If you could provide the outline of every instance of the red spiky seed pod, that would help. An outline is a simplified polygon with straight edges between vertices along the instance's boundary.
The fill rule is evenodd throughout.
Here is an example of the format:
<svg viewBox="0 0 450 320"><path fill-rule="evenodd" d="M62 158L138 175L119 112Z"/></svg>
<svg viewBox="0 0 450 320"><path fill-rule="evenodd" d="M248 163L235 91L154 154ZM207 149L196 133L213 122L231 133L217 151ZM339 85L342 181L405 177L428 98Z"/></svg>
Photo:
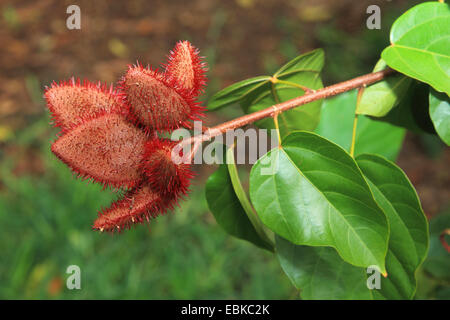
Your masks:
<svg viewBox="0 0 450 320"><path fill-rule="evenodd" d="M54 142L51 149L56 156L65 163L76 173L85 178L99 182L106 186L131 188L141 181L139 166L143 158L145 144L148 138L145 133L126 120L123 115L103 112L84 121L71 129Z"/></svg>
<svg viewBox="0 0 450 320"><path fill-rule="evenodd" d="M163 74L149 68L144 68L139 64L136 66L130 66L127 72L120 82L120 87L124 94L125 100L131 112L139 123L145 126L148 131L156 130L159 131L171 131L183 127L191 127L190 120L198 120L203 114L203 108L195 101L195 97L189 92L185 90L180 90L173 86Z"/></svg>
<svg viewBox="0 0 450 320"><path fill-rule="evenodd" d="M83 118L91 117L101 111L124 110L122 98L114 89L112 85L108 87L106 84L95 84L85 80L81 83L80 79L76 80L73 77L71 80L58 83L54 82L50 87L45 90L44 96L46 100L49 111L51 112L54 124L65 131L70 127L81 122Z"/></svg>
<svg viewBox="0 0 450 320"><path fill-rule="evenodd" d="M130 228L131 225L144 222L163 214L168 210L173 209L174 199L167 197L163 197L156 192L148 185L144 185L132 190L131 190L120 200L114 203L107 209L101 211L98 216L93 225L93 229L101 231L111 231L109 232L119 231Z"/></svg>
<svg viewBox="0 0 450 320"><path fill-rule="evenodd" d="M168 62L166 66L166 72L169 77L177 82L180 87L186 90L192 91L195 96L199 95L203 89L206 83L206 76L205 74L207 69L206 64L200 55L199 50L192 45L189 41L179 41L170 53L168 57Z"/></svg>
<svg viewBox="0 0 450 320"><path fill-rule="evenodd" d="M172 195L178 198L186 195L189 189L190 181L194 176L194 174L189 163L182 163L183 154L181 148L173 149L180 142L160 139L153 139L146 143L142 166L143 171L147 178L147 182L152 186L154 190L158 190L163 195ZM177 157L179 159L174 159L173 157ZM179 152L176 154L172 153Z"/></svg>

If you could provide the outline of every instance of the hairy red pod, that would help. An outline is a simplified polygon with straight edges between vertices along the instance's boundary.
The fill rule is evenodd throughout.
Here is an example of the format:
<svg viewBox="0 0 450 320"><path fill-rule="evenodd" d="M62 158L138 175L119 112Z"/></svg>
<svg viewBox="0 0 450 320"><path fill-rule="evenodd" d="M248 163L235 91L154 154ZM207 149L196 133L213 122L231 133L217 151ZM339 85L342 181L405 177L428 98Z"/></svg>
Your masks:
<svg viewBox="0 0 450 320"><path fill-rule="evenodd" d="M198 120L203 114L203 108L195 100L195 96L189 91L178 88L175 83L162 74L150 68L144 68L139 64L136 66L130 66L127 72L120 82L120 87L123 92L126 103L139 123L145 126L148 131L154 130L161 131L169 131L183 127L192 127L190 120Z"/></svg>
<svg viewBox="0 0 450 320"><path fill-rule="evenodd" d="M86 120L72 128L53 143L52 148L53 153L74 171L81 176L101 183L105 186L122 187L131 188L141 181L141 174L139 166L142 161L147 137L145 133L126 120L124 116L120 114L103 112Z"/></svg>
<svg viewBox="0 0 450 320"><path fill-rule="evenodd" d="M156 190L159 190L160 193L164 195L172 195L177 198L186 195L189 189L190 181L194 176L194 174L191 169L191 165L180 161L183 157L182 150L175 154L179 150L173 148L180 142L160 139L154 139L146 143L145 149L144 158L142 163L143 171L147 178L148 183ZM177 157L174 162L174 157Z"/></svg>
<svg viewBox="0 0 450 320"><path fill-rule="evenodd" d="M167 197L163 197L152 189L150 185L144 185L132 190L131 190L120 200L114 203L108 208L101 211L98 216L93 225L93 229L103 231L120 231L124 229L130 228L131 225L144 222L163 214L172 209L174 204L174 198Z"/></svg>
<svg viewBox="0 0 450 320"><path fill-rule="evenodd" d="M179 41L170 53L168 57L168 62L166 66L166 72L168 76L176 81L181 88L191 91L197 96L203 89L206 83L206 64L200 55L199 50L192 45L189 41Z"/></svg>
<svg viewBox="0 0 450 320"><path fill-rule="evenodd" d="M71 80L58 83L54 82L50 87L45 90L44 96L47 102L47 105L52 115L54 124L66 132L71 126L81 123L83 118L89 118L102 111L110 112L115 110L119 111L124 109L122 98L114 89L112 85L108 87L106 84L95 84L85 80L81 83L80 79L76 80L73 77Z"/></svg>

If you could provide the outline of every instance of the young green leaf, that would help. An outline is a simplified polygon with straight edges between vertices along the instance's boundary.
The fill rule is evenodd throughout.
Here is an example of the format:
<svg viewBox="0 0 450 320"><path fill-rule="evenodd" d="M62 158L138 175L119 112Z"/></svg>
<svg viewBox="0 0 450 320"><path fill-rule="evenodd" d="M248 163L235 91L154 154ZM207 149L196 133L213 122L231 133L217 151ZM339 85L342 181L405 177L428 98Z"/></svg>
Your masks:
<svg viewBox="0 0 450 320"><path fill-rule="evenodd" d="M356 103L356 90L341 94L336 97L325 100L322 106L321 117L319 124L315 131L318 134L338 144L345 149L349 151L351 142L354 112ZM395 160L400 150L406 130L387 123L373 120L360 114L358 122L356 135L355 154L366 153L376 153L384 156L391 160Z"/></svg>
<svg viewBox="0 0 450 320"><path fill-rule="evenodd" d="M429 101L429 110L430 116L436 131L440 137L446 144L450 146L450 101L449 96L444 93L440 93L430 88Z"/></svg>
<svg viewBox="0 0 450 320"><path fill-rule="evenodd" d="M235 193L228 170L227 164L221 164L217 171L212 174L208 179L206 183L205 192L207 203L217 222L226 232L233 236L250 242L263 249L272 250L271 246L265 241L263 241L254 228Z"/></svg>
<svg viewBox="0 0 450 320"><path fill-rule="evenodd" d="M450 39L449 35L450 25L450 6L445 3L441 3L434 1L420 4L409 10L397 19L391 28L390 37L391 45L382 51L382 59L392 68L408 76L429 84L438 91L450 94Z"/></svg>
<svg viewBox="0 0 450 320"><path fill-rule="evenodd" d="M404 96L411 83L412 79L401 74L391 76L364 89L360 102L356 111L357 114L363 114L378 117L386 115L391 109L397 105ZM374 68L373 72L381 71L387 67L386 63L381 58Z"/></svg>
<svg viewBox="0 0 450 320"><path fill-rule="evenodd" d="M238 102L243 99L253 91L269 82L270 78L269 76L261 76L252 78L241 81L225 88L217 93L209 100L208 105L208 110L212 111L232 104Z"/></svg>
<svg viewBox="0 0 450 320"><path fill-rule="evenodd" d="M344 260L356 266L366 267L372 265L377 265L381 272L385 272L385 260L389 232L386 217L375 201L369 187L352 157L337 145L315 134L306 132L295 132L283 139L282 148L274 149L257 161L250 172L250 198L260 218L264 224L277 234L296 244L315 246L330 246L335 248Z"/></svg>
<svg viewBox="0 0 450 320"><path fill-rule="evenodd" d="M324 63L324 54L322 49L317 49L299 56L289 62L274 74L275 83L271 83L269 88L261 92L251 100L249 99L244 102L244 111L249 112L253 112L267 108L275 104L286 101L305 94L305 90L309 89L314 90L322 88L323 86L320 76ZM295 130L314 130L319 121L322 101L319 100L288 111L284 112L279 115L279 124L281 136L284 136ZM268 129L274 129L273 119L265 119L255 123L260 127Z"/></svg>
<svg viewBox="0 0 450 320"><path fill-rule="evenodd" d="M416 280L415 275L416 271L425 258L428 248L428 223L421 207L420 201L414 188L403 171L393 163L377 155L364 154L356 157L356 161L367 180L376 200L387 216L390 227L389 249L386 258L386 266L388 277L381 279L381 289L373 291L376 298L391 299L412 299L416 290Z"/></svg>

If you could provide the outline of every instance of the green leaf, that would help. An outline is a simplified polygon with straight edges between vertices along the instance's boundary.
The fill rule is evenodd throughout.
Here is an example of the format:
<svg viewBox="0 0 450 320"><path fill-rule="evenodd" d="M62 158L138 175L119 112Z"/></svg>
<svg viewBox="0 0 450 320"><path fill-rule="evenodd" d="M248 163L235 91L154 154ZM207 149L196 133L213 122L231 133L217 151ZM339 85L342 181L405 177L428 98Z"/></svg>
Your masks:
<svg viewBox="0 0 450 320"><path fill-rule="evenodd" d="M319 48L298 56L287 63L278 70L273 76L283 80L288 80L292 79L292 76L299 73L308 72L317 73L317 70L322 70L324 63L324 53L323 49Z"/></svg>
<svg viewBox="0 0 450 320"><path fill-rule="evenodd" d="M411 131L418 133L426 132L432 134L436 133L431 120L429 112L429 86L423 83L417 81L413 81L405 97L398 106L394 108L384 117L373 118L373 120L391 123L396 126L403 127Z"/></svg>
<svg viewBox="0 0 450 320"><path fill-rule="evenodd" d="M381 157L374 155L359 155L356 160L366 177L377 201L387 215L390 226L390 233L389 246L386 260L387 278L381 278L381 288L369 290L367 286L367 275L365 269L353 266L345 262L331 248L298 246L278 237L276 244L276 251L283 269L294 284L300 291L302 298L307 299L412 299L416 290L416 282L415 275L419 266L426 255L428 243L427 221L421 208L416 192L404 173L393 163Z"/></svg>
<svg viewBox="0 0 450 320"><path fill-rule="evenodd" d="M450 261L449 254L444 248L441 243L439 238L441 233L446 229L450 228L450 212L441 214L431 219L430 224L430 246L428 255L423 265L423 269L434 278L443 280L450 281Z"/></svg>
<svg viewBox="0 0 450 320"><path fill-rule="evenodd" d="M416 290L416 271L425 258L428 248L428 223L421 207L420 201L414 188L403 171L393 163L377 155L364 154L356 157L356 161L367 180L376 200L387 216L390 227L389 249L386 258L386 267L389 277L381 279L381 290L374 290L375 298L394 299L412 299Z"/></svg>
<svg viewBox="0 0 450 320"><path fill-rule="evenodd" d="M226 164L222 164L207 180L205 189L206 199L210 210L213 214L218 224L228 233L233 236L250 242L261 248L271 250L271 246L261 239L246 214L239 200L236 195L228 172L228 168Z"/></svg>
<svg viewBox="0 0 450 320"><path fill-rule="evenodd" d="M388 77L384 80L376 83L364 89L360 102L356 111L357 114L362 114L380 117L386 115L391 109L397 105L404 96L411 83L411 78L410 78L400 74ZM373 71L374 72L380 71L386 68L386 64L381 58L376 65Z"/></svg>
<svg viewBox="0 0 450 320"><path fill-rule="evenodd" d="M397 19L393 25L390 32L390 37L391 45L382 51L382 59L392 68L398 71L418 80L430 84L436 91L450 93L450 39L449 35L450 25L450 6L445 3L441 3L434 1L420 4L409 10Z"/></svg>
<svg viewBox="0 0 450 320"><path fill-rule="evenodd" d="M239 201L249 220L253 226L255 230L261 239L272 249L273 240L271 240L265 230L249 200L245 191L242 185L239 177L237 168L234 157L234 146L229 148L226 153L226 160L228 171L235 194Z"/></svg>
<svg viewBox="0 0 450 320"><path fill-rule="evenodd" d="M264 224L277 234L296 244L315 246L330 246L335 248L344 260L356 266L365 267L376 264L384 274L385 270L385 260L389 232L386 217L373 198L371 191L355 162L347 152L331 142L315 134L306 132L296 132L283 139L282 148L274 149L257 161L250 172L250 198L260 218Z"/></svg>
<svg viewBox="0 0 450 320"><path fill-rule="evenodd" d="M430 87L429 102L429 110L430 116L436 130L441 139L448 145L450 145L450 101L449 96L443 93L437 92Z"/></svg>
<svg viewBox="0 0 450 320"><path fill-rule="evenodd" d="M341 259L334 249L326 247L315 247L295 245L288 241L280 237L276 237L276 251L281 267L296 288L300 290L300 295L302 299L311 300L342 300L346 299L350 300L369 299L373 298L371 291L368 288L366 282L366 273L364 268L352 266Z"/></svg>
<svg viewBox="0 0 450 320"><path fill-rule="evenodd" d="M353 91L341 94L333 98L326 99L322 105L321 118L318 126L314 132L338 144L344 149L349 150L351 145L353 121L357 93L354 89ZM360 114L357 127L355 150L355 155L362 153L376 153L384 156L391 160L395 160L400 150L406 131L391 124L373 120Z"/></svg>
<svg viewBox="0 0 450 320"><path fill-rule="evenodd" d="M248 95L249 95L255 90L269 82L271 76L260 76L258 77L252 78L241 81L225 88L217 93L209 100L207 109L211 111L238 102L243 99Z"/></svg>
<svg viewBox="0 0 450 320"><path fill-rule="evenodd" d="M292 60L273 75L281 82L269 84L271 85L251 100L246 100L244 104L244 109L251 113L267 108L275 104L289 100L305 94L304 87L314 90L322 88L323 86L320 76L324 63L324 54L322 49L318 49L302 55ZM284 136L295 130L313 130L317 125L319 121L322 101L319 100L282 113L279 116L280 134ZM274 129L274 124L272 118L259 121L256 124L260 127L268 129Z"/></svg>

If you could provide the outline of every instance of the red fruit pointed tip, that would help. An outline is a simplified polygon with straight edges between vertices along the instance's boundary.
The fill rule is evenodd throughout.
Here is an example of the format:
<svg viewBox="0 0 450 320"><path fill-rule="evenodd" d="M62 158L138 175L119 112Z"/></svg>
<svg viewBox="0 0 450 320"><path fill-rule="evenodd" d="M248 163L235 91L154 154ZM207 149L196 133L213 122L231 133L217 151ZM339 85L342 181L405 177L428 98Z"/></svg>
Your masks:
<svg viewBox="0 0 450 320"><path fill-rule="evenodd" d="M141 181L141 174L139 167L143 157L147 135L127 121L125 117L120 114L103 112L85 120L57 139L52 145L51 150L57 157L72 169L72 171L83 178L98 182L105 186L131 188Z"/></svg>
<svg viewBox="0 0 450 320"><path fill-rule="evenodd" d="M163 195L173 195L177 200L188 193L190 184L190 180L194 177L190 164L174 162L172 158L172 149L179 143L175 141L157 139L153 139L146 144L142 169L147 178L147 183L151 185L154 190L158 190ZM178 156L183 157L181 151Z"/></svg>
<svg viewBox="0 0 450 320"><path fill-rule="evenodd" d="M168 62L166 66L166 72L170 78L185 90L190 90L197 97L203 90L207 80L205 74L207 70L206 63L200 55L199 50L193 46L190 42L185 40L186 41L179 41L170 53L168 57Z"/></svg>
<svg viewBox="0 0 450 320"><path fill-rule="evenodd" d="M162 197L146 184L142 186L130 191L121 199L115 202L107 209L101 211L98 216L93 225L93 229L97 230L110 232L121 231L125 229L129 229L132 225L146 222L160 215L164 214L169 210L173 209L174 200L167 197Z"/></svg>
<svg viewBox="0 0 450 320"><path fill-rule="evenodd" d="M102 111L112 112L115 111L123 111L122 97L112 86L108 86L106 83L102 84L99 81L97 84L84 80L72 78L68 81L62 81L59 83L54 82L45 90L44 94L48 108L51 113L54 125L61 128L65 132L72 126L81 123L83 118L88 118Z"/></svg>
<svg viewBox="0 0 450 320"><path fill-rule="evenodd" d="M123 97L129 109L139 124L144 125L148 132L153 130L162 131L171 131L183 127L189 127L190 120L198 120L203 114L203 108L196 102L194 97L191 92L178 88L163 74L157 72L149 68L144 68L139 64L130 68L120 82L120 88L124 92Z"/></svg>

